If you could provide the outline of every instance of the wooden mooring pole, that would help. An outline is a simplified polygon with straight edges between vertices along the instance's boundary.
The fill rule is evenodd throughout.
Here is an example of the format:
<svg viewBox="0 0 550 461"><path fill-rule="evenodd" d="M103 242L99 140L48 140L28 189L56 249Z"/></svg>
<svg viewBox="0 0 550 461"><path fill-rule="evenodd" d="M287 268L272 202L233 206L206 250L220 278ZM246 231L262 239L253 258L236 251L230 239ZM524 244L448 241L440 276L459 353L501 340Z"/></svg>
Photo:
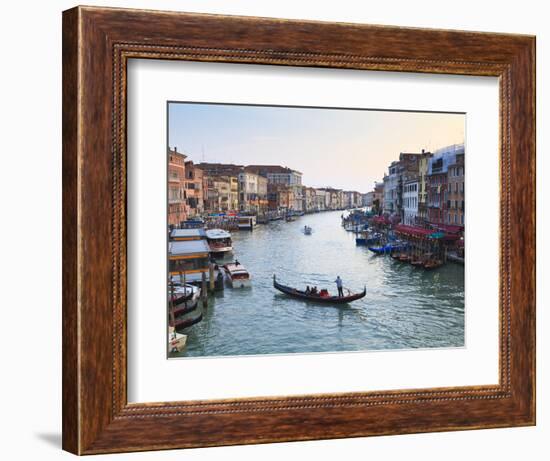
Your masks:
<svg viewBox="0 0 550 461"><path fill-rule="evenodd" d="M203 271L202 273L201 294L203 306L203 310L206 310L208 306L208 297L206 279L206 272Z"/></svg>

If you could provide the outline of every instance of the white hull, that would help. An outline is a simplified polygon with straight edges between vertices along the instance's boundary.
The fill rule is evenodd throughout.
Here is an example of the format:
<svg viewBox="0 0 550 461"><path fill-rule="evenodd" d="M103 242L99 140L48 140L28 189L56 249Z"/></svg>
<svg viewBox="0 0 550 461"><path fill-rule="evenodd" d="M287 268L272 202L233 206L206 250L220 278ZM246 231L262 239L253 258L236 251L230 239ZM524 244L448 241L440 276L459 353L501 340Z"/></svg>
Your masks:
<svg viewBox="0 0 550 461"><path fill-rule="evenodd" d="M212 248L211 246L211 253L216 254L224 254L233 252L233 248L229 246L230 247L226 247Z"/></svg>
<svg viewBox="0 0 550 461"><path fill-rule="evenodd" d="M241 279L233 280L229 277L229 281L232 288L250 288L251 286L251 280L249 279Z"/></svg>
<svg viewBox="0 0 550 461"><path fill-rule="evenodd" d="M187 339L187 335L182 334L174 331L173 327L171 327L168 336L168 352L181 352L185 347Z"/></svg>

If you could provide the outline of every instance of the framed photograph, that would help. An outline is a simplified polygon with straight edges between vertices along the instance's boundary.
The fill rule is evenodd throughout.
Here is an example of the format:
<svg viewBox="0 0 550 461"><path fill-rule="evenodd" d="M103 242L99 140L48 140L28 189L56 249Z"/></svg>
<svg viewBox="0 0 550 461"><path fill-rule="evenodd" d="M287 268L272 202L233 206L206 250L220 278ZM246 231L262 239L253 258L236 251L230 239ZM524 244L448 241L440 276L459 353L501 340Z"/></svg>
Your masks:
<svg viewBox="0 0 550 461"><path fill-rule="evenodd" d="M533 425L535 414L535 38L528 36L86 7L77 7L63 13L63 447L70 452L85 454Z"/></svg>

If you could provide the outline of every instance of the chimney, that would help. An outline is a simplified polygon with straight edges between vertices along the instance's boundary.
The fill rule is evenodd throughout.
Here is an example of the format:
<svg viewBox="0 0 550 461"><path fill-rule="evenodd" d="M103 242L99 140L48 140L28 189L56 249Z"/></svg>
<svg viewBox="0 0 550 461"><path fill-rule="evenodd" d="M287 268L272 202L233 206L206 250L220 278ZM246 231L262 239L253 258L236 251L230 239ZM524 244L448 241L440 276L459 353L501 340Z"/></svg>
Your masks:
<svg viewBox="0 0 550 461"><path fill-rule="evenodd" d="M177 146L174 146L174 152L177 152Z"/></svg>

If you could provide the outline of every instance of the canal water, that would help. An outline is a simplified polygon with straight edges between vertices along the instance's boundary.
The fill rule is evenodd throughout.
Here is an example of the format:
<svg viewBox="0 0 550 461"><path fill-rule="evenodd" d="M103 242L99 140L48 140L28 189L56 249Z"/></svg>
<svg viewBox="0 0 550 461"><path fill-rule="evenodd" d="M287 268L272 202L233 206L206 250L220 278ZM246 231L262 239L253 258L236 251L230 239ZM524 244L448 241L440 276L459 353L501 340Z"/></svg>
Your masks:
<svg viewBox="0 0 550 461"><path fill-rule="evenodd" d="M356 247L354 233L345 231L341 224L341 210L304 216L291 223L279 221L256 227L253 231L233 232L234 255L252 274L252 289L227 289L211 296L203 321L184 332L188 335L187 348L175 356L190 357L376 350L464 346L464 267L451 263L430 272L396 261L387 256L376 256L365 247ZM281 284L305 288L306 284L328 289L332 293L336 292L335 277L340 274L346 287L355 292L367 287L367 297L343 306L325 306L293 299L275 290L272 284L273 273ZM304 225L312 226L313 234L309 236L302 233Z"/></svg>

